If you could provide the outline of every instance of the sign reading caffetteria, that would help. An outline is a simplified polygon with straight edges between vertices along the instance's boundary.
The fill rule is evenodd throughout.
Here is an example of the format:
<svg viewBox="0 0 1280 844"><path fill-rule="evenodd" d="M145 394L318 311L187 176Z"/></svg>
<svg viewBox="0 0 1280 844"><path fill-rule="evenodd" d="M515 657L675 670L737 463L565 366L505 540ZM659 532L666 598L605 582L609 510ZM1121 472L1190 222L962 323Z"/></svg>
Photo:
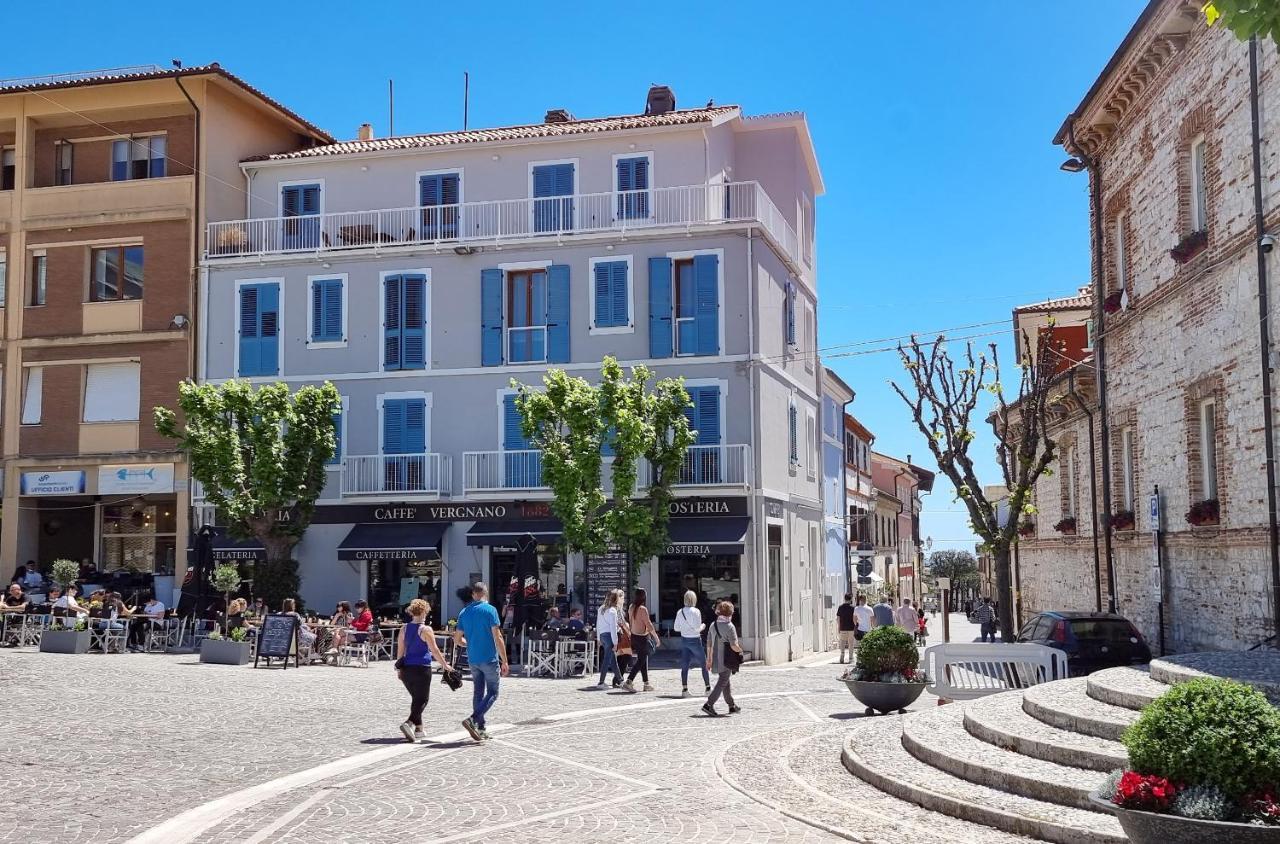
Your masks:
<svg viewBox="0 0 1280 844"><path fill-rule="evenodd" d="M20 480L20 491L22 495L40 496L49 495L66 495L83 494L85 490L85 472L81 470L76 471L22 472Z"/></svg>

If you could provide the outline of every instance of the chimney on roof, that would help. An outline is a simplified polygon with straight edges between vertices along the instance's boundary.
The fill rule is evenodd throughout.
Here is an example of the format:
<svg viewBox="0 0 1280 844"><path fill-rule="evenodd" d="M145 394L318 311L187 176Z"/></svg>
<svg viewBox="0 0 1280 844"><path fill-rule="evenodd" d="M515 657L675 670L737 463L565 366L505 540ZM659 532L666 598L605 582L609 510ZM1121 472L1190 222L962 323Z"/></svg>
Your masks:
<svg viewBox="0 0 1280 844"><path fill-rule="evenodd" d="M546 112L544 119L544 123L548 124L559 123L567 123L575 120L574 116L565 109L551 109Z"/></svg>
<svg viewBox="0 0 1280 844"><path fill-rule="evenodd" d="M361 141L368 141L374 139L372 123L364 123L359 126L357 133L357 139Z"/></svg>
<svg viewBox="0 0 1280 844"><path fill-rule="evenodd" d="M645 111L645 115L656 115L670 112L676 110L676 100L675 95L671 88L665 85L651 85L648 92Z"/></svg>

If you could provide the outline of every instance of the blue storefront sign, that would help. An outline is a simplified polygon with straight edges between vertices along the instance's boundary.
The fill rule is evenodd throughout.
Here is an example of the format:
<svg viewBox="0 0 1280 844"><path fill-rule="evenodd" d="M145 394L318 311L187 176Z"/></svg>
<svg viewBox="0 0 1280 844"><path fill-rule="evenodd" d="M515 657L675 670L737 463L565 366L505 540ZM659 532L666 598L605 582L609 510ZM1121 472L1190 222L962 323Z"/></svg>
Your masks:
<svg viewBox="0 0 1280 844"><path fill-rule="evenodd" d="M83 494L85 490L85 471L62 471L44 472L34 471L21 473L21 494L30 496Z"/></svg>

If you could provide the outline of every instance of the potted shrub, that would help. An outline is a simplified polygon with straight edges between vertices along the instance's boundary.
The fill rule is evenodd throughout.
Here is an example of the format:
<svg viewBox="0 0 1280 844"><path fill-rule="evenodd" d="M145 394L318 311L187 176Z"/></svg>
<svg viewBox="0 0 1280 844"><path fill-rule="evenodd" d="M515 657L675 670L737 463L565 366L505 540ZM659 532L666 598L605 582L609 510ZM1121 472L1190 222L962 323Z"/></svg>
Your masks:
<svg viewBox="0 0 1280 844"><path fill-rule="evenodd" d="M79 565L70 559L61 558L56 560L52 563L50 572L52 580L65 590L74 585L79 576Z"/></svg>
<svg viewBox="0 0 1280 844"><path fill-rule="evenodd" d="M921 695L928 681L924 671L918 670L919 654L911 634L896 625L875 628L866 634L859 644L856 665L848 670L841 678L855 698L866 707L864 714L902 712Z"/></svg>
<svg viewBox="0 0 1280 844"><path fill-rule="evenodd" d="M1126 835L1136 844L1170 844L1187 841L1229 841L1238 844L1273 844L1280 841L1280 714L1257 688L1222 678L1200 678L1174 687L1148 706L1123 737L1131 769L1114 772L1092 797L1096 806L1115 812Z"/></svg>
<svg viewBox="0 0 1280 844"><path fill-rule="evenodd" d="M1129 531L1134 530L1136 523L1135 513L1131 510L1121 510L1111 515L1110 519L1110 523L1113 529L1117 531Z"/></svg>
<svg viewBox="0 0 1280 844"><path fill-rule="evenodd" d="M1220 511L1218 499L1209 499L1200 502L1194 503L1186 515L1186 521L1193 526L1217 525L1220 520Z"/></svg>
<svg viewBox="0 0 1280 844"><path fill-rule="evenodd" d="M1054 525L1054 530L1065 535L1074 535L1077 531L1077 519L1073 516L1069 516L1062 519Z"/></svg>
<svg viewBox="0 0 1280 844"><path fill-rule="evenodd" d="M1185 263L1193 258L1207 247L1207 230L1201 230L1192 232L1183 237L1170 251L1170 256L1178 263Z"/></svg>
<svg viewBox="0 0 1280 844"><path fill-rule="evenodd" d="M246 628L241 627L231 631L230 638L224 638L221 633L215 632L201 642L200 662L204 663L228 665L247 665L251 660L251 644L248 640Z"/></svg>
<svg viewBox="0 0 1280 844"><path fill-rule="evenodd" d="M85 620L78 620L73 629L49 629L42 632L39 645L39 651L47 653L84 654L88 652L91 640L91 635Z"/></svg>
<svg viewBox="0 0 1280 844"><path fill-rule="evenodd" d="M1036 526L1033 521L1025 520L1019 523L1017 531L1020 537L1027 538L1034 537L1036 533Z"/></svg>

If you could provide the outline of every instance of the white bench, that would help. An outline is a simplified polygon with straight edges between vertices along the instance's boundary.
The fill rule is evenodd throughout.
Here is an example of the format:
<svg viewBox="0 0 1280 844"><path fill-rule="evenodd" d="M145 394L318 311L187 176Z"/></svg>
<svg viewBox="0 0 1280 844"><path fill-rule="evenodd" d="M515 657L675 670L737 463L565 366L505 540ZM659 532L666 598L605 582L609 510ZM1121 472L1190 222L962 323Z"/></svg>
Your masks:
<svg viewBox="0 0 1280 844"><path fill-rule="evenodd" d="M930 646L924 651L923 667L930 679L927 690L940 698L950 701L970 700L992 694L1068 677L1067 655L1061 651L1038 644L1007 644L953 643Z"/></svg>

